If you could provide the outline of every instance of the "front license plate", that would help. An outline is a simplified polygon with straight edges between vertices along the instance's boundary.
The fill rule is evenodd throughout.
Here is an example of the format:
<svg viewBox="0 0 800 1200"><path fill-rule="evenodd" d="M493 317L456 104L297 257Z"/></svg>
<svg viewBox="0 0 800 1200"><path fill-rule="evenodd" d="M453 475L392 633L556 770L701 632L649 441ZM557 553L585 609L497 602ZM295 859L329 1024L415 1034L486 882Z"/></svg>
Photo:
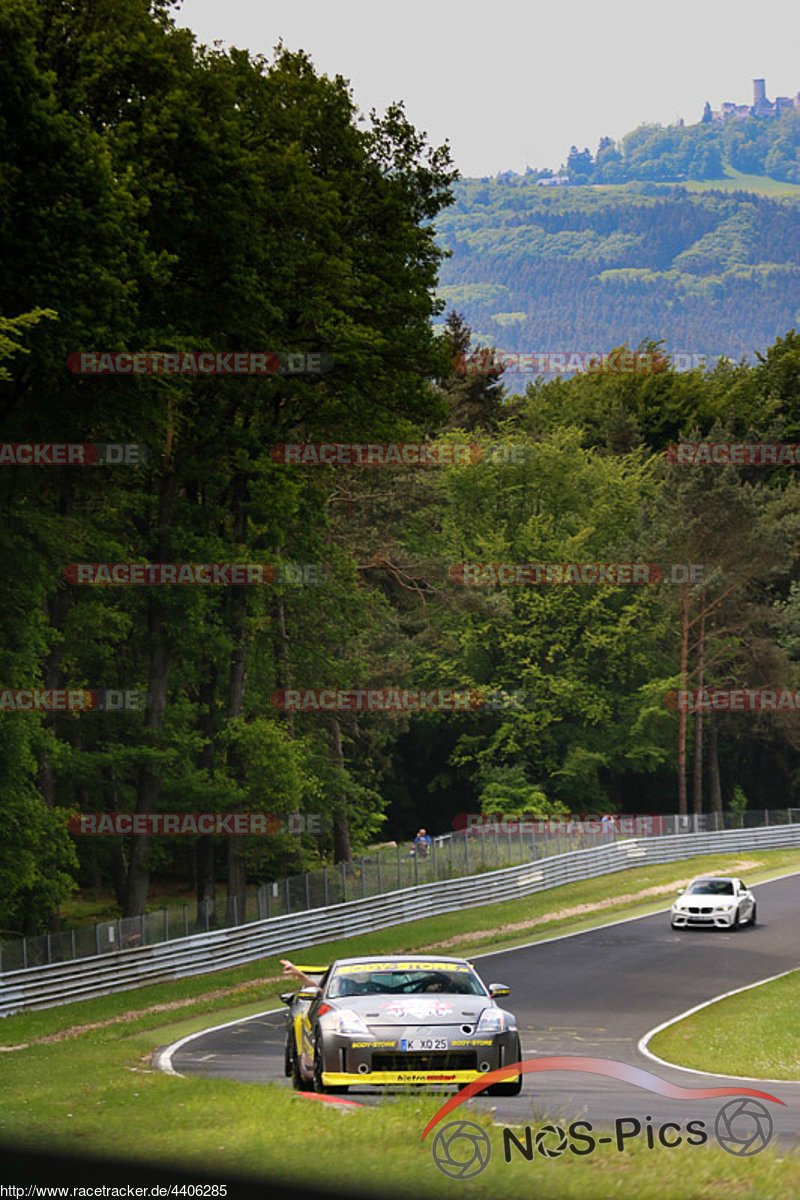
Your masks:
<svg viewBox="0 0 800 1200"><path fill-rule="evenodd" d="M448 1039L440 1038L430 1038L428 1039L401 1039L400 1044L401 1051L440 1051L449 1049L449 1043Z"/></svg>

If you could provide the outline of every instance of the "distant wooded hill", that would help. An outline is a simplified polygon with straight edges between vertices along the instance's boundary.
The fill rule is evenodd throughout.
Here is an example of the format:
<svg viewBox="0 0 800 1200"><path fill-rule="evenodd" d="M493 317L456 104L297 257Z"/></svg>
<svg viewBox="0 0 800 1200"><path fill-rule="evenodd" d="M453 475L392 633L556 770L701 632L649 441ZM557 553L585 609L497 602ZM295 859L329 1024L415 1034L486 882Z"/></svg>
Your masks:
<svg viewBox="0 0 800 1200"><path fill-rule="evenodd" d="M646 339L662 340L668 354L753 357L800 322L800 199L791 195L775 198L744 191L700 190L645 182L622 187L594 186L542 187L532 175L463 180L455 186L455 202L436 221L439 241L453 253L441 268L439 294L450 308L463 313L480 343L510 350L603 351L624 343L633 347ZM789 124L793 114L770 121L738 121L736 126ZM729 130L693 126L725 139Z"/></svg>

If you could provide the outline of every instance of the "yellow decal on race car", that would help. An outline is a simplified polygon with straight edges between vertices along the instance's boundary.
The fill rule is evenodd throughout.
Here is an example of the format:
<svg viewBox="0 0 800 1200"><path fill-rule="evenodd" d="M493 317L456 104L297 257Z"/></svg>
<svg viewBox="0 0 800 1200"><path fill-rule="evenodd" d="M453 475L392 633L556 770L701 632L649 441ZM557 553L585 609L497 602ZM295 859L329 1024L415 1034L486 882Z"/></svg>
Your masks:
<svg viewBox="0 0 800 1200"><path fill-rule="evenodd" d="M493 1043L492 1039L458 1039L451 1042L451 1046L491 1046Z"/></svg>
<svg viewBox="0 0 800 1200"><path fill-rule="evenodd" d="M399 971L419 970L428 971L448 971L469 973L470 968L465 965L442 962L416 960L414 961L349 964L344 965L338 968L337 974L352 974L366 972Z"/></svg>
<svg viewBox="0 0 800 1200"><path fill-rule="evenodd" d="M396 1046L396 1040L389 1041L363 1041L351 1043L351 1048L370 1048L374 1047L385 1048L391 1048Z"/></svg>

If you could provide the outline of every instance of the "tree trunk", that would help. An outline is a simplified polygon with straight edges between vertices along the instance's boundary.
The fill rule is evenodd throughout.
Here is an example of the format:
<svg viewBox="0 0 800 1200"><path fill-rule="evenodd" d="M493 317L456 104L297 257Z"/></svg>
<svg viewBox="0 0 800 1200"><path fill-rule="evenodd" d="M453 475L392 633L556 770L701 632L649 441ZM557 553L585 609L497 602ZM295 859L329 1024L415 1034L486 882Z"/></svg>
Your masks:
<svg viewBox="0 0 800 1200"><path fill-rule="evenodd" d="M686 750L687 714L685 707L679 704L678 711L678 811L680 815L686 815L688 810L687 805ZM680 661L680 684L682 692L686 690L688 653L688 631L689 599L688 589L683 588L681 598L681 638Z"/></svg>
<svg viewBox="0 0 800 1200"><path fill-rule="evenodd" d="M157 745L163 728L170 660L168 616L157 600L151 600L148 609L148 629L151 646L148 681L148 707L144 723L146 731L151 731L150 744ZM123 909L123 917L133 916L145 912L149 886L150 836L146 834L132 835ZM163 478L158 516L157 561L164 561L168 551L167 532L171 524L177 480L173 470ZM159 792L158 776L144 763L139 770L137 790L136 813L148 814L155 811Z"/></svg>
<svg viewBox="0 0 800 1200"><path fill-rule="evenodd" d="M718 731L716 715L712 709L709 713L709 774L710 796L710 810L716 814L722 815L722 801L718 752Z"/></svg>
<svg viewBox="0 0 800 1200"><path fill-rule="evenodd" d="M702 707L698 706L695 715L694 775L693 782L693 808L695 814L701 814L703 810L702 781L703 737L703 727L704 713ZM702 692L704 685L704 640L706 611L705 606L705 593L700 599L700 607L697 648L697 685L698 691Z"/></svg>
<svg viewBox="0 0 800 1200"><path fill-rule="evenodd" d="M333 827L334 859L335 863L351 861L351 851L346 796L343 792L336 797L333 809ZM335 716L332 720L332 733L334 760L337 767L344 769L344 760L342 746L340 722Z"/></svg>
<svg viewBox="0 0 800 1200"><path fill-rule="evenodd" d="M215 762L215 744L214 709L218 678L217 664L208 660L203 667L203 681L200 688L198 723L206 742L199 755L199 765L213 777ZM215 861L215 844L213 834L200 835L195 845L194 868L194 884L196 892L197 913L196 917L198 925L204 926L207 902L216 900Z"/></svg>
<svg viewBox="0 0 800 1200"><path fill-rule="evenodd" d="M229 679L228 719L232 720L243 716L246 681L247 625L247 595L245 587L232 588L230 603L231 627L233 642ZM232 898L243 896L246 889L245 839L243 835L233 834L228 837L227 874L228 920L233 923ZM240 471L234 479L233 492L233 542L238 545L244 545L246 534L246 514L247 482L245 477ZM235 772L236 764L234 756L229 756L229 763ZM242 921L242 914L237 912L237 920Z"/></svg>

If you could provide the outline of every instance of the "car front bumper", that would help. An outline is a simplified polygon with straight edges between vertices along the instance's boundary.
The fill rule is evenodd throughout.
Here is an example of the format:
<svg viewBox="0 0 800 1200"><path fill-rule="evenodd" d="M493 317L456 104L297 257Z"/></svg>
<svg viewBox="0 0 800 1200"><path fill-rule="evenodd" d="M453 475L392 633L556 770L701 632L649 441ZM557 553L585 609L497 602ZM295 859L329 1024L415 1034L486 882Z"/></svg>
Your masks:
<svg viewBox="0 0 800 1200"><path fill-rule="evenodd" d="M695 912L684 910L673 910L671 914L671 922L676 927L696 927L729 928L733 925L737 912L735 908L728 911L715 911L706 909L704 905Z"/></svg>
<svg viewBox="0 0 800 1200"><path fill-rule="evenodd" d="M370 1039L326 1032L323 1041L323 1083L327 1086L346 1085L429 1084L461 1086L479 1078L500 1067L517 1061L517 1033L513 1029L489 1036L465 1035L461 1030L438 1026L434 1038L447 1038L449 1045L447 1050L410 1051L403 1048L403 1040L421 1036L413 1028L381 1030L381 1035ZM426 1030L422 1036L426 1038L432 1035Z"/></svg>

